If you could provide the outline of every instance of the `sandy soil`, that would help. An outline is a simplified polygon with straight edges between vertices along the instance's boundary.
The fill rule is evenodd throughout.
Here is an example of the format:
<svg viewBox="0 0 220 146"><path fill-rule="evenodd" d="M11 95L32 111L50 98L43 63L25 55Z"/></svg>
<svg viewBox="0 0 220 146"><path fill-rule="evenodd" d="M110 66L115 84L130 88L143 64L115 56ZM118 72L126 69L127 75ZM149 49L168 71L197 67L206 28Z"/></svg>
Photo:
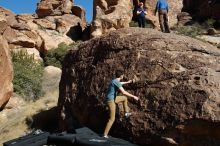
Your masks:
<svg viewBox="0 0 220 146"><path fill-rule="evenodd" d="M33 116L41 112L49 110L57 105L57 99L59 98L54 98L50 96L46 96L48 97L43 97L38 100L34 102L26 102L21 105L18 106L10 109L6 109L1 112L0 113L0 146L2 146L4 142L24 135L28 133L32 130L29 126L30 123L27 122L27 119L32 119Z"/></svg>

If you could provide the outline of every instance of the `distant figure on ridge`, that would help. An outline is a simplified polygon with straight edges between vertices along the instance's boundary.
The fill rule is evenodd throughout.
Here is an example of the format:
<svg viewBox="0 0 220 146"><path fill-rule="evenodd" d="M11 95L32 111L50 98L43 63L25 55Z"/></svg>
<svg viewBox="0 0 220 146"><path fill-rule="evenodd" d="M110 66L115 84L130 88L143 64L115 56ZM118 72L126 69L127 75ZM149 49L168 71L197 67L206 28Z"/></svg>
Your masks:
<svg viewBox="0 0 220 146"><path fill-rule="evenodd" d="M160 26L162 32L170 33L170 30L168 22L168 15L169 7L167 1L168 0L158 0L156 6L155 11L155 15L156 17L157 10L159 14L158 14Z"/></svg>
<svg viewBox="0 0 220 146"><path fill-rule="evenodd" d="M125 117L127 118L132 114L129 112L129 108L127 104L127 98L126 96L134 98L135 100L139 100L139 98L138 97L131 94L124 90L124 87L123 89L122 85L130 83L132 83L132 80L130 80L126 82L121 82L122 78L123 80L124 75L122 70L116 70L115 74L116 78L111 81L109 85L106 97L106 101L110 111L109 118L109 120L107 124L105 129L103 137L108 138L108 134L115 120L116 108L116 103L122 102L123 104L124 109L125 113ZM117 93L119 89L124 96L117 96Z"/></svg>
<svg viewBox="0 0 220 146"><path fill-rule="evenodd" d="M145 15L147 14L146 10L143 5L143 2L140 2L139 4L139 8L137 10L138 23L139 27L141 27L145 28Z"/></svg>

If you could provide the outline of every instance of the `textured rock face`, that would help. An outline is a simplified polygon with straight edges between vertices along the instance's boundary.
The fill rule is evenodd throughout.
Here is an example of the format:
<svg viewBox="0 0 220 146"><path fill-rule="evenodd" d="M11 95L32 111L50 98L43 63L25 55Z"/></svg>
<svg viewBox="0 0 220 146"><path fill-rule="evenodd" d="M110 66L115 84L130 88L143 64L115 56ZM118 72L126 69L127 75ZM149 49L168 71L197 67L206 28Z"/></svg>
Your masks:
<svg viewBox="0 0 220 146"><path fill-rule="evenodd" d="M73 115L83 124L97 130L102 133L107 120L108 113L106 108L104 99L108 85L113 76L115 70L119 68L123 68L127 79L135 78L136 82L124 87L130 92L140 97L140 103L129 99L129 105L133 114L129 120L125 120L121 114L118 115L110 134L126 138L131 137L133 141L139 144L148 144L163 145L172 143L179 146L215 146L219 145L220 135L219 129L220 127L220 79L220 50L210 45L188 37L179 36L172 34L163 34L157 31L153 30L133 28L128 28L111 32L99 38L93 39L81 45L78 51L70 51L65 58L65 63L63 64L62 75L60 85L60 95L58 104L60 111L60 123L63 129L68 128L64 123L71 123Z"/></svg>
<svg viewBox="0 0 220 146"><path fill-rule="evenodd" d="M73 5L73 1L71 0L41 0L38 4L36 12L38 16L38 17L53 16L66 14L70 14L71 12L72 7Z"/></svg>
<svg viewBox="0 0 220 146"><path fill-rule="evenodd" d="M45 93L45 97L51 97L56 98L60 95L58 94L59 92L59 84L61 76L61 69L53 66L47 66L44 70L42 86L43 92Z"/></svg>
<svg viewBox="0 0 220 146"><path fill-rule="evenodd" d="M185 12L182 12L177 15L178 22L178 26L180 26L189 25L193 23L192 17L189 13Z"/></svg>
<svg viewBox="0 0 220 146"><path fill-rule="evenodd" d="M86 21L85 14L86 13L84 8L83 8L80 6L74 6L73 5L72 10L73 15L78 16L80 19L81 17L82 22L84 22L85 24L82 25L85 26L86 26Z"/></svg>
<svg viewBox="0 0 220 146"><path fill-rule="evenodd" d="M112 30L115 30L121 28L128 27L132 17L132 4L130 0L94 0L93 9L94 10L93 14L93 18L91 34L92 37L100 36L101 35Z"/></svg>
<svg viewBox="0 0 220 146"><path fill-rule="evenodd" d="M183 0L183 6L184 4L183 11L188 12L195 17L204 18L211 18L220 19L220 1L218 0Z"/></svg>
<svg viewBox="0 0 220 146"><path fill-rule="evenodd" d="M13 79L13 71L11 59L10 57L8 45L6 40L1 36L0 37L0 70L1 74L0 79L0 110L2 110L12 95L13 89L12 81Z"/></svg>
<svg viewBox="0 0 220 146"><path fill-rule="evenodd" d="M1 36L7 28L8 26L9 25L14 22L15 19L14 18L15 14L8 10L1 7L0 8L0 22L1 26L0 31Z"/></svg>

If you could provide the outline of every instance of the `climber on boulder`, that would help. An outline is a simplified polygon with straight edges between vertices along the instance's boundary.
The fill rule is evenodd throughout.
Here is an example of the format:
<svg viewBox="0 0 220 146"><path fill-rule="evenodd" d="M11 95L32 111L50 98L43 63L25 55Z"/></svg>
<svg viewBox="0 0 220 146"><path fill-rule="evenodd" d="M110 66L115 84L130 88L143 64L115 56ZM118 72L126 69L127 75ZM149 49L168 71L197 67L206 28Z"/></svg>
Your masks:
<svg viewBox="0 0 220 146"><path fill-rule="evenodd" d="M127 98L126 96L130 97L134 98L135 100L139 100L139 98L138 97L131 94L124 90L124 87L123 89L122 85L130 83L132 83L132 80L130 80L126 82L121 82L122 78L123 80L124 75L122 70L116 70L115 74L116 78L111 81L109 85L106 97L107 104L109 108L110 112L109 116L109 120L106 126L104 133L104 137L107 138L108 138L108 134L115 120L116 106L115 102L116 103L122 102L123 104L124 109L125 113L125 117L127 118L132 114L129 112L129 108L127 104ZM117 96L118 89L124 96Z"/></svg>

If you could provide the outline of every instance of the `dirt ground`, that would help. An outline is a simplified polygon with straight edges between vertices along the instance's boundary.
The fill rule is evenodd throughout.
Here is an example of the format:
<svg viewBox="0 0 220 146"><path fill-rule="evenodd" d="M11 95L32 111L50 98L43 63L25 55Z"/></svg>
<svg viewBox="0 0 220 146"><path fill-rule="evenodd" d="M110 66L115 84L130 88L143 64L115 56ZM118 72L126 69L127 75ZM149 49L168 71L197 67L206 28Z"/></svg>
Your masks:
<svg viewBox="0 0 220 146"><path fill-rule="evenodd" d="M49 111L55 107L56 107L57 102L57 98L54 98L50 96L46 97L43 97L38 100L34 102L24 102L23 104L13 108L3 110L0 114L0 146L2 146L4 142L5 142L24 135L30 132L34 129L38 129L38 127L34 124L34 120L38 118L35 117L41 117L38 115L42 115L41 113L49 112ZM35 126L37 127L33 127L33 125Z"/></svg>

